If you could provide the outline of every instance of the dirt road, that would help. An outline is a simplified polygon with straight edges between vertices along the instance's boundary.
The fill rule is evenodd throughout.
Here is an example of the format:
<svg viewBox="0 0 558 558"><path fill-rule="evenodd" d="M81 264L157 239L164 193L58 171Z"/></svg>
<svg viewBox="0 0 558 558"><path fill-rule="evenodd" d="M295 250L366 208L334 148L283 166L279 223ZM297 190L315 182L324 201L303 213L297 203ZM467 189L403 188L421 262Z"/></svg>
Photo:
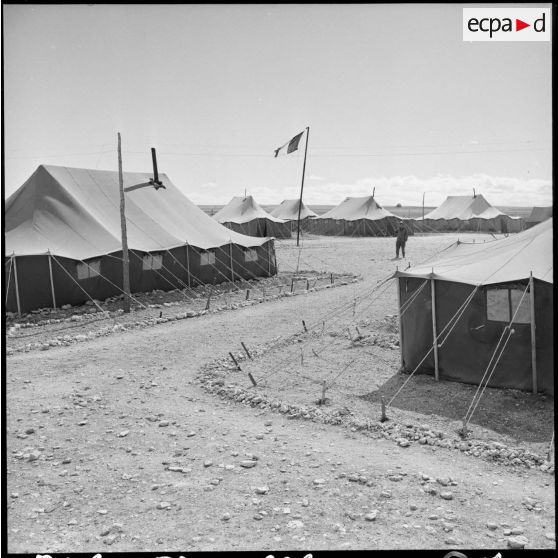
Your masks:
<svg viewBox="0 0 558 558"><path fill-rule="evenodd" d="M260 343L297 330L301 316L314 321L331 305L338 305L354 296L354 285L130 332L120 333L79 344L9 357L7 375L8 548L10 552L89 552L118 551L452 548L506 548L509 537L526 536L528 548L554 548L554 477L539 471L515 472L447 449L415 445L405 448L338 427L287 419L282 415L238 405L211 396L200 389L193 379L202 364L239 346L240 339Z"/></svg>

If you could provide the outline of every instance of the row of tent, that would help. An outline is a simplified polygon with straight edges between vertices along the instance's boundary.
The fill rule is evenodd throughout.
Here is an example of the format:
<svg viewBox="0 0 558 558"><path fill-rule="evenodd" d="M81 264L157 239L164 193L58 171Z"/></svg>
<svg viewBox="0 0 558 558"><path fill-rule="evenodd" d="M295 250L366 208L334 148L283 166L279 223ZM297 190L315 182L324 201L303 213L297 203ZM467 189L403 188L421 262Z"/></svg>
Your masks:
<svg viewBox="0 0 558 558"><path fill-rule="evenodd" d="M553 393L553 308L552 217L540 210L534 216L542 222L518 234L483 244L458 242L437 259L395 273L400 301L400 331L403 368L469 383ZM40 308L79 304L91 299L101 300L122 293L122 266L119 179L116 172L42 165L5 203L5 302L7 311L21 313ZM276 231L268 228L254 232L271 236L246 235L226 228L187 199L163 174L164 189L140 188L126 195L126 217L130 255L131 292L188 288L201 284L276 275L277 270L273 237ZM384 233L389 234L393 216L370 198L350 198L320 218L332 228L342 221L354 222L353 235L370 220ZM283 203L278 213L291 219L272 218L269 222L283 224L298 218L298 200ZM124 173L124 187L146 183L150 177L143 173ZM236 207L251 207L262 219L267 219L254 202L240 197ZM300 215L310 223L320 222L310 211ZM224 213L227 224L234 213ZM452 202L451 207L463 208Z"/></svg>
<svg viewBox="0 0 558 558"><path fill-rule="evenodd" d="M348 197L337 206L319 216L302 203L300 209L301 229L316 235L357 236L393 236L402 220L409 232L437 232L462 231L504 233L516 233L523 229L523 220L519 217L512 217L490 205L482 195L472 196L449 196L442 205L427 214L422 218L405 218L396 215L381 206L373 196L355 197ZM230 202L214 215L215 219L226 227L244 234L262 236L274 236L278 238L288 238L297 226L299 207L299 200L285 200L269 214L250 196L232 198Z"/></svg>

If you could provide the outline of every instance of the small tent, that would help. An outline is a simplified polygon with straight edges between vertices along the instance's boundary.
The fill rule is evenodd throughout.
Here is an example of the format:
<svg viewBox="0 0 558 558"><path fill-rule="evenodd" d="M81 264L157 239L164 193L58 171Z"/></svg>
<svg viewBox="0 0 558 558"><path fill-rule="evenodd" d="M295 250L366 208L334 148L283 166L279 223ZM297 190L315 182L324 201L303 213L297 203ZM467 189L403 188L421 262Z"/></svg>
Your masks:
<svg viewBox="0 0 558 558"><path fill-rule="evenodd" d="M230 229L249 236L261 237L290 238L291 234L290 227L283 219L276 218L262 208L251 195L244 197L233 197L231 201L213 216L214 219L226 227Z"/></svg>
<svg viewBox="0 0 558 558"><path fill-rule="evenodd" d="M404 370L437 375L441 378L475 384L480 384L486 370L495 365L488 382L488 386L542 391L553 395L554 374L553 363L553 285L552 220L548 220L516 235L483 243L458 243L443 252L439 259L397 273L400 302L401 347Z"/></svg>
<svg viewBox="0 0 558 558"><path fill-rule="evenodd" d="M546 220L553 217L553 210L552 206L549 207L533 207L532 211L525 221L525 228L529 228Z"/></svg>
<svg viewBox="0 0 558 558"><path fill-rule="evenodd" d="M308 208L300 199L296 199L292 200L285 200L271 212L272 216L282 219L288 222L292 231L296 231L299 217L299 204L300 206L300 225L301 229L306 230L308 229L308 221L317 217L316 213Z"/></svg>
<svg viewBox="0 0 558 558"><path fill-rule="evenodd" d="M481 194L470 196L448 196L440 206L427 214L422 218L415 219L415 230L423 232L469 231L478 232L493 232L500 233L519 232L522 227L522 219L511 217L492 206Z"/></svg>
<svg viewBox="0 0 558 558"><path fill-rule="evenodd" d="M122 292L122 260L119 180L117 172L41 165L23 185L7 199L5 207L5 277L7 310L23 312L39 308L82 303L89 299L104 299ZM161 175L165 187L157 190L151 187L138 188L125 194L127 234L129 250L131 292L185 288L200 284L276 274L274 246L272 238L254 238L235 233L218 224L183 195L166 176ZM127 172L123 175L125 187L146 183L150 174Z"/></svg>
<svg viewBox="0 0 558 558"><path fill-rule="evenodd" d="M395 235L400 219L409 225L409 232L412 232L412 221L406 220L396 216L378 204L372 195L362 197L348 197L336 207L309 222L310 232L323 235L352 236L390 236Z"/></svg>

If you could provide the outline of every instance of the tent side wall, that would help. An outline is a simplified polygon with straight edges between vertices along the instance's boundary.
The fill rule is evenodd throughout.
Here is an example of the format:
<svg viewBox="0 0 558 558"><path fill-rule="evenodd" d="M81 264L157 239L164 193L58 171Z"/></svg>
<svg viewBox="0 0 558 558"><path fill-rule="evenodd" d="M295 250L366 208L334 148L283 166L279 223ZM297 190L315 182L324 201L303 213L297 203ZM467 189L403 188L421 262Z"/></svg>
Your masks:
<svg viewBox="0 0 558 558"><path fill-rule="evenodd" d="M160 256L162 265L157 269L144 269L144 257L149 253L130 250L130 287L132 293L147 292L157 289L165 291L195 286L204 283L220 283L232 280L233 270L235 279L273 276L277 272L273 240L250 250L234 244L211 249L216 261L203 265L201 253L207 252L191 246L182 246L167 251L153 252L152 255ZM52 257L52 275L57 308L65 304L79 305L90 299L102 300L122 293L122 253L118 252L84 262L100 261L100 274L87 278L78 278L78 261L56 256ZM6 311L18 312L15 284L14 261L17 268L19 295L21 312L28 312L35 309L53 307L48 255L22 256L5 259ZM232 253L232 271L231 267L231 249Z"/></svg>
<svg viewBox="0 0 558 558"><path fill-rule="evenodd" d="M370 219L362 219L352 220L325 218L315 218L309 221L309 231L314 234L332 236L349 236L353 237L374 236L395 236L398 224L398 217L387 216L381 219L374 220ZM414 233L414 229L412 225L408 223L407 227L410 235Z"/></svg>
<svg viewBox="0 0 558 558"><path fill-rule="evenodd" d="M438 349L438 358L440 379L457 381L478 385L489 363L507 324L503 321L487 320L487 287L480 287L477 291L447 338ZM514 388L528 391L532 390L531 328L529 323L514 323L513 328L514 332L505 348L488 385L492 387ZM402 346L404 369L413 371L432 346L431 290L428 284L402 317ZM553 373L552 336L546 330L552 331L552 293L545 284L540 284L540 299L536 304L537 337L538 375L538 390L553 394ZM437 332L441 332L475 288L471 285L435 280L436 299L435 304L436 310ZM405 303L423 280L415 278L399 278L401 303ZM416 372L434 374L432 352ZM518 290L526 288L520 285Z"/></svg>
<svg viewBox="0 0 558 558"><path fill-rule="evenodd" d="M244 223L224 222L220 224L234 231L248 236L259 237L268 237L272 236L278 238L291 238L291 231L288 223L280 223L269 220L265 218L258 218Z"/></svg>
<svg viewBox="0 0 558 558"><path fill-rule="evenodd" d="M537 373L538 389L553 395L554 381L554 346L553 323L553 285L542 281L534 280L535 285L534 289L535 297L536 350Z"/></svg>
<svg viewBox="0 0 558 558"><path fill-rule="evenodd" d="M405 310L401 318L401 347L403 358L403 369L411 372L418 366L417 373L433 373L434 365L434 356L432 352L426 358L423 363L419 364L433 344L433 337L430 290L429 280L418 278L402 277L398 279L401 305ZM410 298L414 297L411 303ZM426 280L427 284L423 286Z"/></svg>

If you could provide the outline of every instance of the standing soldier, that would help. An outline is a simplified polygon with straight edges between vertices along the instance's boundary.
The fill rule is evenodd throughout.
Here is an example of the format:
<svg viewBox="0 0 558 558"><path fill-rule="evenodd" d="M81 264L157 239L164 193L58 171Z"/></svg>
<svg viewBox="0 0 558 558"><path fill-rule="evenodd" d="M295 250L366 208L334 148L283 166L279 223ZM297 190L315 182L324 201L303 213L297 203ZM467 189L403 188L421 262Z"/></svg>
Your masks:
<svg viewBox="0 0 558 558"><path fill-rule="evenodd" d="M397 231L396 246L396 258L399 259L399 250L401 249L402 253L402 257L405 258L405 246L408 236L407 230L404 225L403 221L399 221L399 226Z"/></svg>

